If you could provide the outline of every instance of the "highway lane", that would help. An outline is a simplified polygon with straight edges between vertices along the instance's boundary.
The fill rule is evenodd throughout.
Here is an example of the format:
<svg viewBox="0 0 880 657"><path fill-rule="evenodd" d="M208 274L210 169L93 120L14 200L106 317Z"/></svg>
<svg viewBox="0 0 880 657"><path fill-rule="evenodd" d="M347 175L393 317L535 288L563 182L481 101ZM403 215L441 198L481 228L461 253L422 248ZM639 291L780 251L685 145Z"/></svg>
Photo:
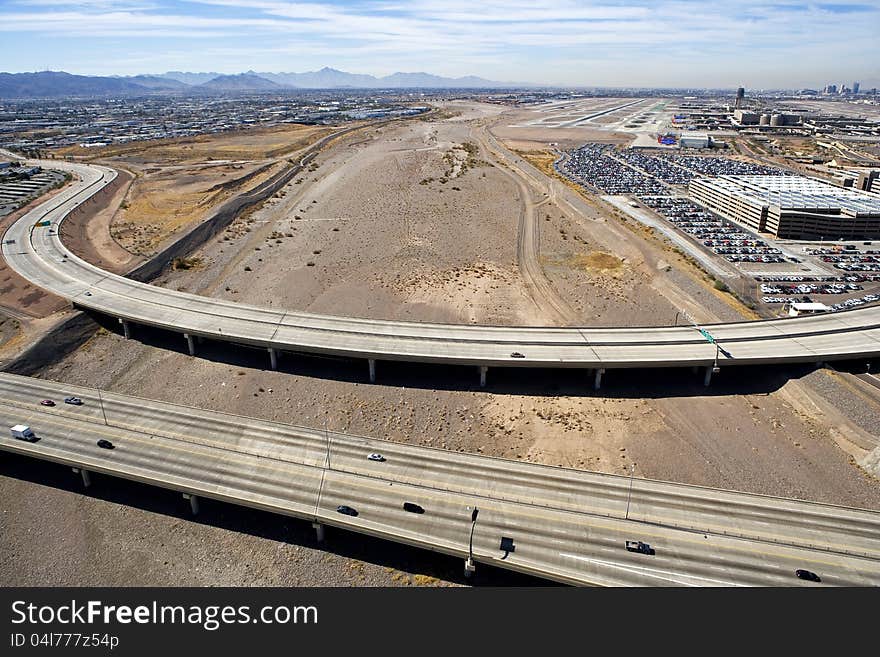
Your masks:
<svg viewBox="0 0 880 657"><path fill-rule="evenodd" d="M27 279L83 307L131 322L209 338L274 349L379 359L511 367L576 367L598 369L621 367L713 366L717 350L690 327L632 328L593 328L489 327L368 320L261 308L150 286L102 271L66 250L55 230L32 226L38 220L50 220L56 227L69 211L112 180L116 173L105 167L51 161L42 164L76 172L83 180L29 213L7 230L2 250L9 264ZM867 307L832 315L714 325L708 326L725 349L719 366L790 362L809 362L880 355L880 307ZM511 358L513 352L521 353L523 358Z"/></svg>
<svg viewBox="0 0 880 657"><path fill-rule="evenodd" d="M866 525L866 515L839 507L815 504L803 506L800 502L713 490L708 497L707 489L589 472L458 453L366 438L321 429L307 428L181 406L12 375L0 374L0 400L6 403L63 417L83 419L119 428L263 456L285 459L319 468L329 460L331 469L374 477L378 472L396 482L471 493L484 497L612 517L623 518L630 499L629 517L645 522L774 542L792 540L834 551L880 556L880 520ZM82 407L71 407L60 401L71 394L85 400ZM371 453L381 453L387 459L380 466L365 457ZM39 401L47 397L59 403L55 408L40 407ZM718 504L726 506L729 517L718 518ZM828 530L833 530L836 543L829 542Z"/></svg>
<svg viewBox="0 0 880 657"><path fill-rule="evenodd" d="M793 569L804 567L819 572L828 583L880 584L880 513L654 481L634 479L628 519L625 512L630 482L628 478L449 452L235 416L34 379L0 374L0 417L7 427L19 422L30 424L42 440L31 445L0 434L0 448L195 494L282 513L464 557L472 507L481 509L474 541L477 560L567 582L618 585L653 584L794 584ZM653 556L628 553L622 547L625 540L647 540L658 552ZM505 558L498 548L503 535L513 538L517 549ZM360 514L354 519L335 512L340 503L354 507ZM84 406L67 406L60 399L70 393L83 398ZM406 513L401 505L407 501L422 505L426 514ZM109 452L94 445L98 437L111 440L118 448ZM38 405L41 398L52 398L60 404L52 409ZM383 454L384 463L366 459L372 452Z"/></svg>

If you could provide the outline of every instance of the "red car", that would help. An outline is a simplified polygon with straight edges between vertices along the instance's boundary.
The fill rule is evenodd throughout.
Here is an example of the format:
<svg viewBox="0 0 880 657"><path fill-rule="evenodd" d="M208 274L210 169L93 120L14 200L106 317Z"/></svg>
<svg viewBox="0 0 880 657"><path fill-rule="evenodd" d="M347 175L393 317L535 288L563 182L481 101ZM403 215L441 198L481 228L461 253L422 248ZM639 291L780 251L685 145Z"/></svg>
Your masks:
<svg viewBox="0 0 880 657"><path fill-rule="evenodd" d="M44 406L55 406L55 402L49 399L44 399L42 400L41 400L40 404Z"/></svg>

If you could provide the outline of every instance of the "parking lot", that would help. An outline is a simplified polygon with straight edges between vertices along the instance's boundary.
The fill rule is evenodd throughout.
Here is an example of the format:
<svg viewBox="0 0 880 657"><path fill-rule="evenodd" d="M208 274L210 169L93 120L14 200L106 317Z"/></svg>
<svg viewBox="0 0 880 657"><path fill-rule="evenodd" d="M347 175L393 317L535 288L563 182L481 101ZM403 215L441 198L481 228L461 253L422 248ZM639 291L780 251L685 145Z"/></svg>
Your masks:
<svg viewBox="0 0 880 657"><path fill-rule="evenodd" d="M737 175L792 175L779 168L718 156L687 155L663 151L649 152L638 149L617 149L612 145L588 143L579 148L567 151L557 167L560 172L589 189L607 195L631 195L708 251L732 263L745 275L754 278L758 287L756 299L770 306L815 298L835 310L840 310L880 300L880 251L852 245L819 247L808 246L795 250L790 246L756 234L703 208L686 197L684 187L696 176ZM860 296L840 301L840 296L866 291ZM623 203L617 207L634 215Z"/></svg>
<svg viewBox="0 0 880 657"><path fill-rule="evenodd" d="M586 144L580 148L568 151L564 160L560 163L559 168L561 173L587 187L611 195L629 193L639 195L660 195L669 193L668 187L658 180L643 173L615 158L613 146L605 144Z"/></svg>
<svg viewBox="0 0 880 657"><path fill-rule="evenodd" d="M641 197L642 202L687 234L691 235L710 251L721 256L730 262L759 262L763 263L784 262L782 252L733 223L713 214L687 199L679 197Z"/></svg>
<svg viewBox="0 0 880 657"><path fill-rule="evenodd" d="M6 216L31 200L40 196L50 189L62 183L64 179L63 174L55 171L44 171L37 167L17 167L7 163L0 163L0 173L0 217Z"/></svg>
<svg viewBox="0 0 880 657"><path fill-rule="evenodd" d="M672 152L637 149L615 149L612 145L589 143L579 148L567 151L560 167L561 173L586 185L607 194L663 195L669 186L685 186L697 175L711 176L728 175L793 175L786 171L775 167L717 156L684 155Z"/></svg>
<svg viewBox="0 0 880 657"><path fill-rule="evenodd" d="M823 262L828 263L836 269L848 272L880 273L880 250L870 249L858 252L856 245L850 245L844 250L835 250L827 248L805 248L804 252L810 255L816 256Z"/></svg>

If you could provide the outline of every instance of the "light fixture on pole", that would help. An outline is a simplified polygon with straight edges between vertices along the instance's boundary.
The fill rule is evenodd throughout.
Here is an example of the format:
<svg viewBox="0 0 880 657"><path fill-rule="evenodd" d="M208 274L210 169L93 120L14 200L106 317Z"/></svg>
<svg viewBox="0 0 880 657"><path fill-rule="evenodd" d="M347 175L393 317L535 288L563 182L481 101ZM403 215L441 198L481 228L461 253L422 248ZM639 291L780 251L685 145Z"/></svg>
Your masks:
<svg viewBox="0 0 880 657"><path fill-rule="evenodd" d="M475 570L475 567L473 559L473 540L476 522L479 512L478 508L474 507L471 516L471 528L469 540L469 546L468 557L465 566L465 572L464 570L465 577L470 577Z"/></svg>
<svg viewBox="0 0 880 657"><path fill-rule="evenodd" d="M633 480L634 473L635 463L631 463L631 473L628 493L626 511L625 515L625 519L628 520L628 515L629 511L632 492Z"/></svg>

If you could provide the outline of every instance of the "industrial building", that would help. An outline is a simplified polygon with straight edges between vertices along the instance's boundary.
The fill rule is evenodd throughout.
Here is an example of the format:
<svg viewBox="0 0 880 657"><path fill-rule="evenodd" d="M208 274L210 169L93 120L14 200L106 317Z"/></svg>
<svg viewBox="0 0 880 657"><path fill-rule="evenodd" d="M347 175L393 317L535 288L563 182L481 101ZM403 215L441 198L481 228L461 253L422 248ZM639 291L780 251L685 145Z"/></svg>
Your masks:
<svg viewBox="0 0 880 657"><path fill-rule="evenodd" d="M682 133L679 140L679 144L680 148L694 148L699 149L710 148L712 144L712 139L706 133L691 133L693 134Z"/></svg>
<svg viewBox="0 0 880 657"><path fill-rule="evenodd" d="M742 126L751 126L774 127L793 126L800 125L803 121L805 117L801 114L786 113L777 111L758 113L740 109L736 109L733 114L735 124Z"/></svg>
<svg viewBox="0 0 880 657"><path fill-rule="evenodd" d="M692 199L712 210L755 231L767 233L786 239L825 239L834 240L857 239L880 239L880 195L843 188L815 179L798 176L720 176L713 178L696 178L689 183L689 193Z"/></svg>

